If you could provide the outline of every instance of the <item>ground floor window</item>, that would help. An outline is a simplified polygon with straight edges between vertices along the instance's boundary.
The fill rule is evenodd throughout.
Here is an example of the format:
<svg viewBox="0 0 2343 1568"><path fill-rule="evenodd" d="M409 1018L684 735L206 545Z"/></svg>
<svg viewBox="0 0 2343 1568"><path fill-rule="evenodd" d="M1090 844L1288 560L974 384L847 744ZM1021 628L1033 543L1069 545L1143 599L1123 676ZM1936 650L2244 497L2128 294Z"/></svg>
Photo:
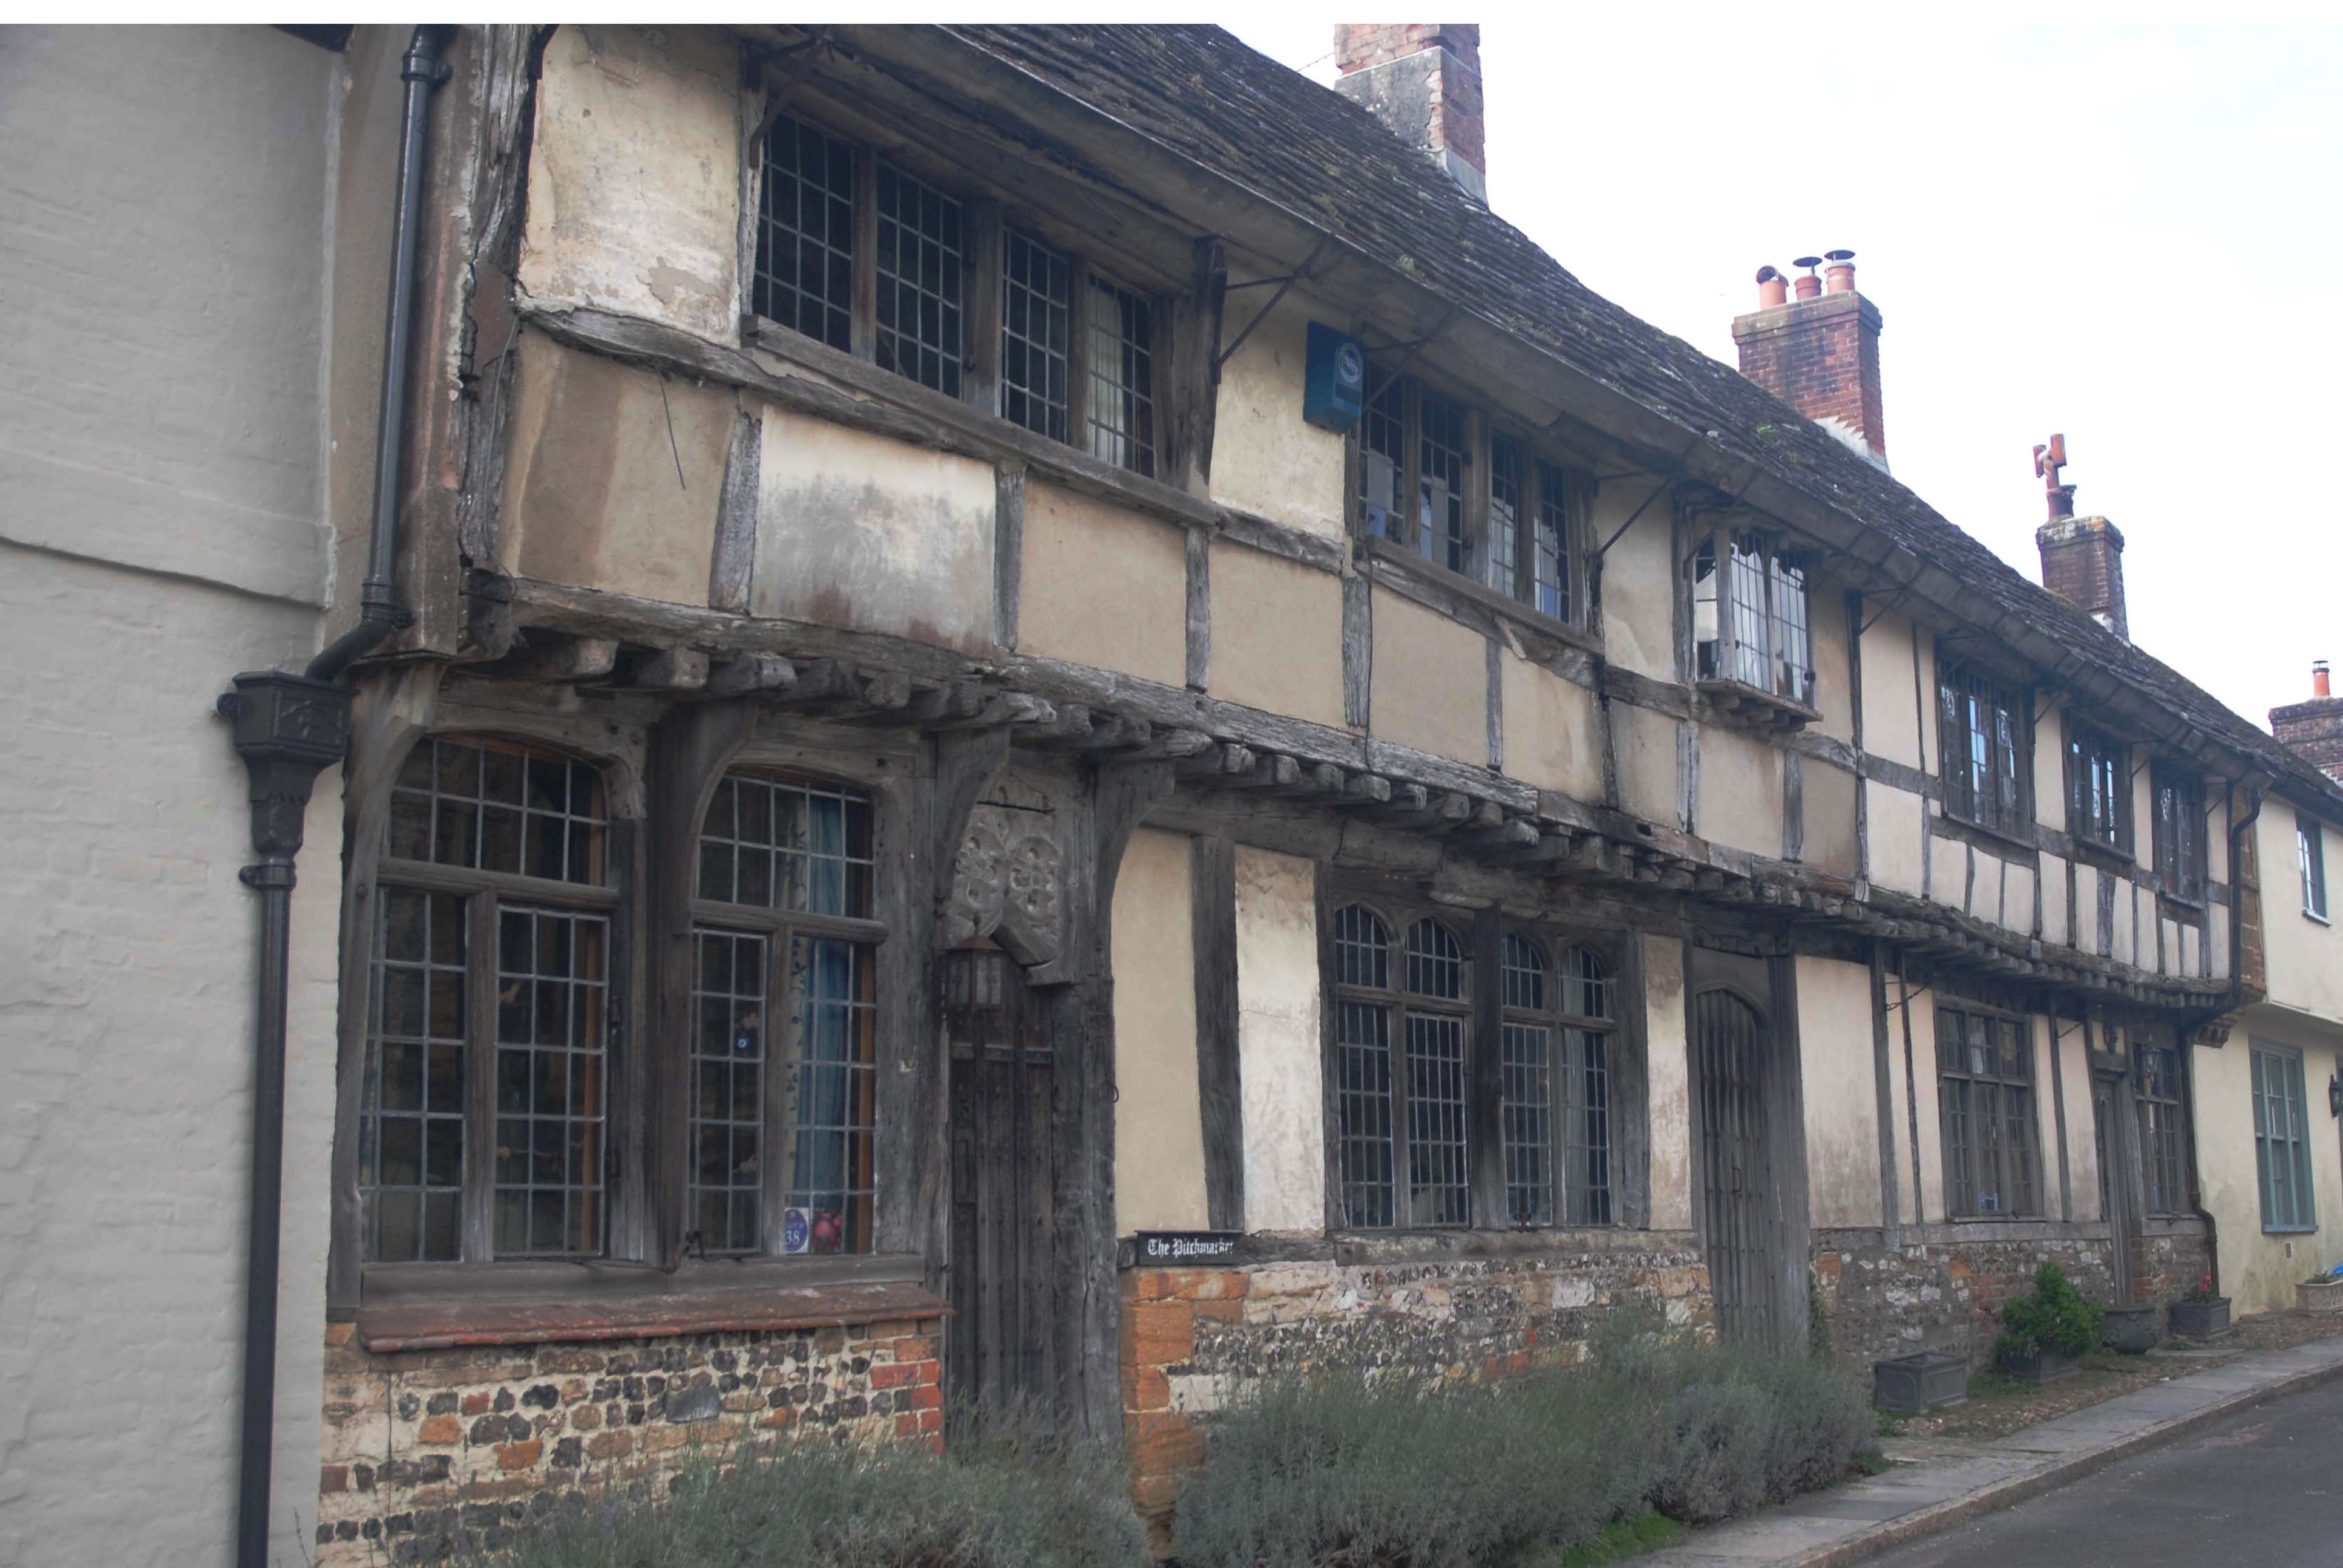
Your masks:
<svg viewBox="0 0 2343 1568"><path fill-rule="evenodd" d="M1614 1223L1614 1084L1616 1072L1613 970L1594 946L1557 941L1528 928L1496 930L1437 915L1361 901L1342 905L1332 919L1333 1150L1340 1223L1355 1228L1599 1225ZM1487 965L1498 975L1493 991L1474 984Z"/></svg>
<svg viewBox="0 0 2343 1568"><path fill-rule="evenodd" d="M2135 1045L2137 1076L2136 1097L2148 1212L2159 1214L2181 1214L2189 1211L2186 1174L2187 1131L2177 1050L2168 1047Z"/></svg>
<svg viewBox="0 0 2343 1568"><path fill-rule="evenodd" d="M1965 1006L1939 1008L1937 1018L1940 1124L1947 1209L1954 1217L1976 1217L2034 1213L2037 1207L2036 1111L2029 1025L2023 1018L1993 1014Z"/></svg>
<svg viewBox="0 0 2343 1568"><path fill-rule="evenodd" d="M2317 1227L2311 1177L2307 1108L2302 1058L2294 1051L2256 1046L2251 1051L2251 1081L2256 1146L2263 1228L2267 1231L2310 1231Z"/></svg>

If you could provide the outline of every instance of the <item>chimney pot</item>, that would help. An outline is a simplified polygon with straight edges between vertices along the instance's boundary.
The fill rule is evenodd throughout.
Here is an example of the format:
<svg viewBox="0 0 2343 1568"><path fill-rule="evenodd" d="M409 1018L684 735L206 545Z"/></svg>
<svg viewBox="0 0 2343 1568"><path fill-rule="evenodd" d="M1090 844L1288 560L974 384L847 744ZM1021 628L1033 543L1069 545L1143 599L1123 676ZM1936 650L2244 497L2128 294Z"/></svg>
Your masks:
<svg viewBox="0 0 2343 1568"><path fill-rule="evenodd" d="M1826 253L1826 293L1853 293L1855 289L1853 258L1855 254L1852 250L1837 249Z"/></svg>
<svg viewBox="0 0 2343 1568"><path fill-rule="evenodd" d="M2313 695L2320 699L2331 696L2329 668L2327 659L2315 660L2312 668Z"/></svg>
<svg viewBox="0 0 2343 1568"><path fill-rule="evenodd" d="M1757 308L1735 318L1733 327L1742 374L1884 467L1886 464L1878 349L1881 313L1852 287L1851 250L1829 254L1835 295L1825 300L1824 255L1800 256L1792 264L1803 272L1790 279L1771 265L1759 269ZM1795 303L1785 300L1785 282Z"/></svg>

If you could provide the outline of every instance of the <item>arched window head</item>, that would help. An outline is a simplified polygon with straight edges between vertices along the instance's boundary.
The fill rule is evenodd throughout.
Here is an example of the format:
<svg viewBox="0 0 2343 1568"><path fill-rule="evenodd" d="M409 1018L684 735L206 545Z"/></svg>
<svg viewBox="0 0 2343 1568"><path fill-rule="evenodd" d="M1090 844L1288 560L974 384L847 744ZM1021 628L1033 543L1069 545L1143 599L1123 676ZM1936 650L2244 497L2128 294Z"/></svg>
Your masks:
<svg viewBox="0 0 2343 1568"><path fill-rule="evenodd" d="M1379 916L1364 905L1353 904L1337 911L1333 919L1333 942L1338 982L1344 984L1376 989L1390 989L1390 930Z"/></svg>
<svg viewBox="0 0 2343 1568"><path fill-rule="evenodd" d="M699 839L698 897L709 901L800 913L870 918L872 905L873 858L871 800L865 793L786 775L735 771L719 781L703 819Z"/></svg>
<svg viewBox="0 0 2343 1568"><path fill-rule="evenodd" d="M1458 938L1444 925L1429 916L1417 920L1409 928L1407 950L1407 990L1417 995L1445 1000L1462 1000L1463 952Z"/></svg>
<svg viewBox="0 0 2343 1568"><path fill-rule="evenodd" d="M543 745L489 737L434 737L417 743L394 785L384 853L396 859L597 885L606 879L607 809L600 777L594 765Z"/></svg>
<svg viewBox="0 0 2343 1568"><path fill-rule="evenodd" d="M1508 934L1504 940L1503 973L1505 1007L1543 1011L1546 1004L1546 962L1537 944L1517 934Z"/></svg>
<svg viewBox="0 0 2343 1568"><path fill-rule="evenodd" d="M1599 956L1585 948L1573 948L1565 957L1565 972L1569 993L1565 998L1565 1010L1584 1017L1607 1020L1612 1018L1612 985L1609 969Z"/></svg>

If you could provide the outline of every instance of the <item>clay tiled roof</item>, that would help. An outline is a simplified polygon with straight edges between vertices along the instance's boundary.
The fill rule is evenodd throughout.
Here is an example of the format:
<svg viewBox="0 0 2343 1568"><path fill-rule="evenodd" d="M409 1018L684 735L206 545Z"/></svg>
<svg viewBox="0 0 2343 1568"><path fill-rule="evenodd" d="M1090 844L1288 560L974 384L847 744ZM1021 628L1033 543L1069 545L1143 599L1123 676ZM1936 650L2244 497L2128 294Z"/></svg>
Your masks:
<svg viewBox="0 0 2343 1568"><path fill-rule="evenodd" d="M1328 231L1440 296L1691 432L1707 432L1712 445L1857 519L2172 712L2299 792L2343 805L2343 788L2184 677L2020 574L1885 473L1730 367L1596 295L1513 226L1466 196L1453 180L1399 142L1369 112L1257 53L1215 26L952 27L962 42L1041 81L1172 152Z"/></svg>

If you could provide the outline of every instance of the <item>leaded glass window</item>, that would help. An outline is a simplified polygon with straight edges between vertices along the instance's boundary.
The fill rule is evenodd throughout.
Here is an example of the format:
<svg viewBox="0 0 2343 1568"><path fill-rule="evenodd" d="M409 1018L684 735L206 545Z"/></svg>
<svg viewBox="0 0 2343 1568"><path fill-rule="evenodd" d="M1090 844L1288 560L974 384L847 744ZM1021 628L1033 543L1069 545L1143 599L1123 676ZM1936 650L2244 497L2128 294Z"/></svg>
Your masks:
<svg viewBox="0 0 2343 1568"><path fill-rule="evenodd" d="M539 745L480 737L435 737L417 743L394 782L378 872L368 1025L361 1083L357 1163L363 1256L371 1262L422 1262L598 1255L607 1247L611 987L606 817L601 783L592 765Z"/></svg>
<svg viewBox="0 0 2343 1568"><path fill-rule="evenodd" d="M1404 542L1405 519L1399 500L1406 467L1405 384L1394 376L1383 378L1379 384L1372 366L1367 379L1378 389L1365 401L1359 433L1360 472L1358 491L1363 528L1366 533Z"/></svg>
<svg viewBox="0 0 2343 1568"><path fill-rule="evenodd" d="M2098 731L2076 724L2068 730L2068 831L2077 839L2112 849L2127 849L2130 778L2127 763L2127 748Z"/></svg>
<svg viewBox="0 0 2343 1568"><path fill-rule="evenodd" d="M2028 830L2030 808L2025 789L2030 754L2025 703L2020 693L1983 671L1940 657L1938 668L1941 774L1947 814L2006 834L2023 835Z"/></svg>
<svg viewBox="0 0 2343 1568"><path fill-rule="evenodd" d="M966 350L963 269L966 251L962 204L883 158L877 164L877 293L876 356L878 364L953 398L961 396Z"/></svg>
<svg viewBox="0 0 2343 1568"><path fill-rule="evenodd" d="M1533 557L1533 603L1539 611L1555 618L1574 623L1579 618L1573 590L1573 553L1570 515L1572 482L1564 470L1542 462L1536 464L1537 484L1536 522Z"/></svg>
<svg viewBox="0 0 2343 1568"><path fill-rule="evenodd" d="M1011 421L1060 442L1069 439L1069 343L1071 333L1071 266L1067 258L1022 231L1011 229L1004 236L1001 414Z"/></svg>
<svg viewBox="0 0 2343 1568"><path fill-rule="evenodd" d="M843 351L850 350L854 283L854 153L849 145L784 114L775 119L766 136L751 308L759 315Z"/></svg>
<svg viewBox="0 0 2343 1568"><path fill-rule="evenodd" d="M1425 558L1453 571L1464 572L1467 563L1465 500L1469 462L1467 424L1463 408L1429 397L1421 399L1418 516L1414 547Z"/></svg>
<svg viewBox="0 0 2343 1568"><path fill-rule="evenodd" d="M2186 1181L2187 1131L2179 1052L2172 1047L2136 1045L2134 1054L2137 1076L2135 1097L2147 1186L2147 1211L2156 1214L2182 1214L2190 1211Z"/></svg>
<svg viewBox="0 0 2343 1568"><path fill-rule="evenodd" d="M1353 904L1336 912L1332 931L1336 985L1334 1052L1337 1171L1343 1223L1359 1227L1464 1225L1471 1218L1467 1115L1470 1027L1468 962L1456 933L1429 916L1411 922L1400 944L1391 925L1368 906Z"/></svg>
<svg viewBox="0 0 2343 1568"><path fill-rule="evenodd" d="M2035 1213L2038 1203L2035 1155L2036 1144L2032 1047L2026 1020L1949 1006L1937 1011L1938 1093L1947 1208L1956 1218Z"/></svg>
<svg viewBox="0 0 2343 1568"><path fill-rule="evenodd" d="M2200 902L2205 897L2207 876L2204 792L2201 779L2160 769L2154 777L2153 790L2157 867L2167 895Z"/></svg>
<svg viewBox="0 0 2343 1568"><path fill-rule="evenodd" d="M1152 347L1152 308L1146 297L1094 274L1091 277L1088 413L1090 450L1103 460L1152 477L1156 467L1155 393Z"/></svg>
<svg viewBox="0 0 2343 1568"><path fill-rule="evenodd" d="M1733 682L1806 707L1814 702L1814 678L1805 566L1802 558L1757 535L1722 531L1699 544L1692 566L1696 675L1700 680Z"/></svg>
<svg viewBox="0 0 2343 1568"><path fill-rule="evenodd" d="M797 1254L869 1251L874 1231L877 1040L876 952L885 929L873 920L874 807L864 793L791 775L735 770L718 783L701 826L696 904L689 1212L694 1243L703 1252Z"/></svg>
<svg viewBox="0 0 2343 1568"><path fill-rule="evenodd" d="M1491 439L1490 497L1485 554L1489 586L1509 596L1520 593L1520 548L1526 486L1523 450L1520 442L1499 434Z"/></svg>

